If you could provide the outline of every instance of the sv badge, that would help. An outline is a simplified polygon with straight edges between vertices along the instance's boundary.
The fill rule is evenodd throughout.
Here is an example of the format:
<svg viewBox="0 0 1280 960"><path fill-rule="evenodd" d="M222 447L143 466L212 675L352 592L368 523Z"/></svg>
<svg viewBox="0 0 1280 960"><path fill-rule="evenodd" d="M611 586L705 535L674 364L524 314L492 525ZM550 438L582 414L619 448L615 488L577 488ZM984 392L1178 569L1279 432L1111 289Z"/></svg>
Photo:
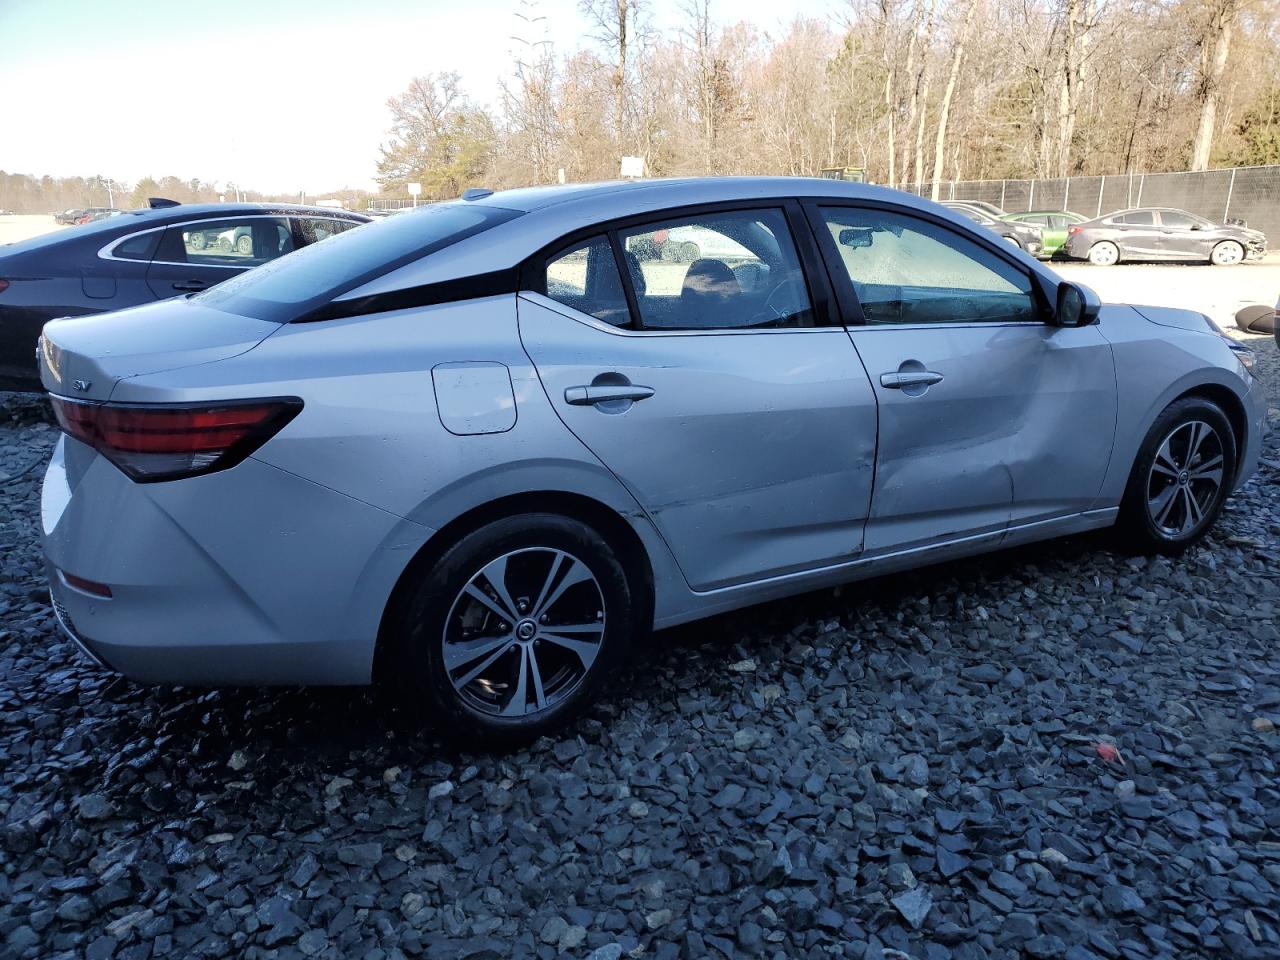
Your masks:
<svg viewBox="0 0 1280 960"><path fill-rule="evenodd" d="M75 390L79 392L87 392L91 386L91 381L77 379L72 381L72 385Z"/></svg>

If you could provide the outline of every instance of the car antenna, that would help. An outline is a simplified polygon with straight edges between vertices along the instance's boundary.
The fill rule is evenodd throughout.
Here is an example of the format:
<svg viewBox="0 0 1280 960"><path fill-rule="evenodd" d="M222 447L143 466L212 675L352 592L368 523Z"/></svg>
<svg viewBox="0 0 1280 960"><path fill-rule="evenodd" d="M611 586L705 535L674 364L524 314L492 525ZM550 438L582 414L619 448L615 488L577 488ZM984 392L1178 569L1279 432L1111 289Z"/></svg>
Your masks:
<svg viewBox="0 0 1280 960"><path fill-rule="evenodd" d="M469 201L481 199L492 195L495 192L491 189L480 187L473 187L465 190L462 195L462 200Z"/></svg>
<svg viewBox="0 0 1280 960"><path fill-rule="evenodd" d="M178 201L160 197L152 197L148 199L148 205L150 209L159 209L173 207L180 205Z"/></svg>

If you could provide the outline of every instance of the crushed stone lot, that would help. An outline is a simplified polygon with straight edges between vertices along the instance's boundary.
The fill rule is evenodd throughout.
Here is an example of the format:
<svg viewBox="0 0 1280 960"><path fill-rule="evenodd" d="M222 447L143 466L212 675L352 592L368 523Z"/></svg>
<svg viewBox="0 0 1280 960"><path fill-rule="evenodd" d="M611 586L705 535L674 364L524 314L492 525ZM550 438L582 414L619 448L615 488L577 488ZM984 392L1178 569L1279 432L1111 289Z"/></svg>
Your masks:
<svg viewBox="0 0 1280 960"><path fill-rule="evenodd" d="M606 703L558 739L500 756L459 753L384 697L362 690L212 691L142 687L93 667L55 629L38 548L40 475L55 436L42 400L0 393L0 955L6 958L295 957L844 957L899 960L1030 958L1280 958L1280 629L1280 469L1266 466L1230 504L1208 541L1178 561L1125 557L1099 535L1054 542L780 602L658 635ZM1271 431L1263 456L1280 461L1280 357L1271 339L1251 338L1269 394Z"/></svg>

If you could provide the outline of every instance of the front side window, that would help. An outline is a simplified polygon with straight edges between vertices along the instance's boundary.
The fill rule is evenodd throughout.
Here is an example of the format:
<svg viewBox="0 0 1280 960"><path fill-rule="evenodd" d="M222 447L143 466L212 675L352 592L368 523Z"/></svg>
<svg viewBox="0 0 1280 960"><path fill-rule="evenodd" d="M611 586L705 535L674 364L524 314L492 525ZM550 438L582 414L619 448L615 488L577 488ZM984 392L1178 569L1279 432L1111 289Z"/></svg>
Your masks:
<svg viewBox="0 0 1280 960"><path fill-rule="evenodd" d="M333 218L298 218L298 223L303 243L307 245L318 242L348 230L359 225L357 222Z"/></svg>
<svg viewBox="0 0 1280 960"><path fill-rule="evenodd" d="M1161 222L1164 227L1178 229L1189 229L1199 226L1205 226L1207 222L1189 214L1173 211L1162 211L1161 216Z"/></svg>
<svg viewBox="0 0 1280 960"><path fill-rule="evenodd" d="M293 238L287 218L246 217L178 224L167 229L154 256L156 261L211 266L244 267L258 266L293 250Z"/></svg>
<svg viewBox="0 0 1280 960"><path fill-rule="evenodd" d="M324 242L307 245L288 258L280 258L259 269L245 272L194 297L206 306L246 316L283 323L300 318L330 303L333 299L377 277L520 215L519 211L462 201L434 204L335 235Z"/></svg>
<svg viewBox="0 0 1280 960"><path fill-rule="evenodd" d="M631 322L624 288L611 245L606 237L601 236L581 243L549 260L546 268L545 289L548 297L612 325L625 326Z"/></svg>
<svg viewBox="0 0 1280 960"><path fill-rule="evenodd" d="M820 211L869 324L896 324L994 322L1041 322L1029 274L957 232L915 217L881 210L825 207Z"/></svg>
<svg viewBox="0 0 1280 960"><path fill-rule="evenodd" d="M656 330L782 328L813 326L814 317L801 267L783 211L775 209L711 213L670 220L619 232L643 327Z"/></svg>

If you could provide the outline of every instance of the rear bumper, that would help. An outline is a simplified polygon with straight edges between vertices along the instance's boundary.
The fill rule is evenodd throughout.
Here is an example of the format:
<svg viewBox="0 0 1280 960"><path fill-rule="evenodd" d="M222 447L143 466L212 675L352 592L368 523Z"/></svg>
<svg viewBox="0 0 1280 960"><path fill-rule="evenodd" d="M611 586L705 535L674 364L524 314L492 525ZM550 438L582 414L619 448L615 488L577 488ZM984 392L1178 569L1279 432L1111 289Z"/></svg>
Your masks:
<svg viewBox="0 0 1280 960"><path fill-rule="evenodd" d="M66 633L95 660L138 681L193 685L358 684L370 681L374 649L383 610L399 574L429 533L425 528L250 458L230 471L169 483L137 485L82 444L62 438L47 469L42 498L44 545L55 612ZM109 599L70 586L58 571L110 586Z"/></svg>

